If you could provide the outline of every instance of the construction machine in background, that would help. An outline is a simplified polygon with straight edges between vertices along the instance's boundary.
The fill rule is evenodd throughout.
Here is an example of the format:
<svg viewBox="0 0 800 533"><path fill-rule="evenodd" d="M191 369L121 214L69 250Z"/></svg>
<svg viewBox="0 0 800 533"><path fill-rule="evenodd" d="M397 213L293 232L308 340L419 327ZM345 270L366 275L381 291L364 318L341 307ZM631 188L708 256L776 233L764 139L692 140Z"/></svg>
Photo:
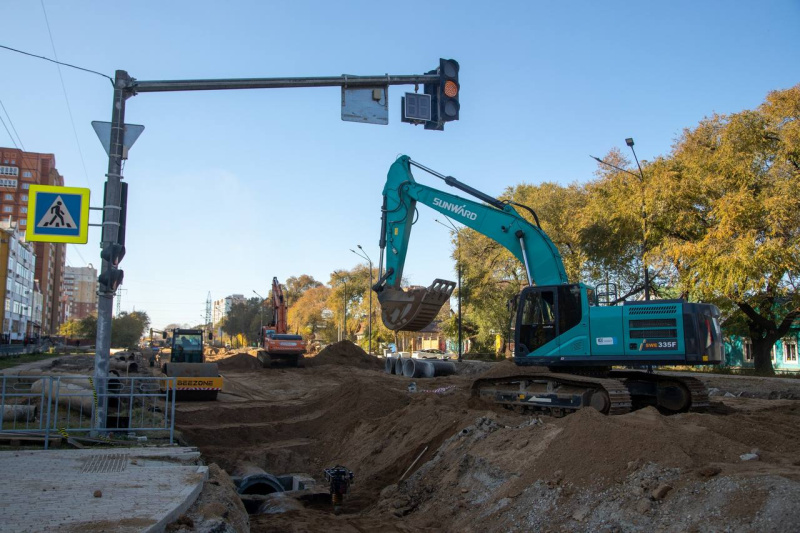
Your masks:
<svg viewBox="0 0 800 533"><path fill-rule="evenodd" d="M598 306L595 289L569 281L557 248L541 228L535 211L525 206L497 199L411 160L408 156L400 156L390 168L383 192L379 280L373 287L381 304L383 322L391 330L419 331L431 322L456 285L450 281L437 279L428 287L400 287L417 203L424 204L501 244L523 264L528 283L510 304L514 314L509 337L513 338L513 362L520 366L539 366L504 378L477 380L473 385L473 394L512 408L542 410L559 416L589 406L608 414L620 414L651 404L666 412L680 412L708 406L708 392L699 380L689 377L676 377L649 372L611 370L615 366L647 368L656 365L709 365L722 363L724 356L718 310L714 305L674 300L634 301L618 306ZM481 203L416 183L411 172L412 165L442 179L445 183L477 198ZM535 224L522 217L515 206L529 211Z"/></svg>
<svg viewBox="0 0 800 533"><path fill-rule="evenodd" d="M271 300L273 312L270 324L262 326L259 338L259 350L256 356L263 367L268 368L275 364L297 367L302 365L303 356L307 350L307 344L300 335L287 333L288 323L287 319L288 309L281 285L274 276L272 286L272 296Z"/></svg>
<svg viewBox="0 0 800 533"><path fill-rule="evenodd" d="M176 378L174 391L176 400L203 401L212 401L217 399L218 392L222 389L223 381L216 363L206 363L203 348L203 330L197 329L173 329L168 355L164 349L159 354L160 369L163 375ZM163 388L171 387L166 384L162 384Z"/></svg>

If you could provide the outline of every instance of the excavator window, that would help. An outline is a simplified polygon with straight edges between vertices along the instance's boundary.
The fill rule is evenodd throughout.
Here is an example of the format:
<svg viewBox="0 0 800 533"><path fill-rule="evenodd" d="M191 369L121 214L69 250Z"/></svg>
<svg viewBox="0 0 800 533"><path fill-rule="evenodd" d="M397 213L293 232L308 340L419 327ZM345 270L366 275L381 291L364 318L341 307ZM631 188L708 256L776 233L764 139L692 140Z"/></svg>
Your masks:
<svg viewBox="0 0 800 533"><path fill-rule="evenodd" d="M519 356L537 350L568 330L580 324L582 318L581 297L581 290L579 285L563 285L565 286L535 288L522 293L521 315L519 319L519 334L517 342L520 349Z"/></svg>
<svg viewBox="0 0 800 533"><path fill-rule="evenodd" d="M525 346L530 353L556 338L556 328L556 299L555 291L551 289L536 289L525 293L519 332L519 343Z"/></svg>

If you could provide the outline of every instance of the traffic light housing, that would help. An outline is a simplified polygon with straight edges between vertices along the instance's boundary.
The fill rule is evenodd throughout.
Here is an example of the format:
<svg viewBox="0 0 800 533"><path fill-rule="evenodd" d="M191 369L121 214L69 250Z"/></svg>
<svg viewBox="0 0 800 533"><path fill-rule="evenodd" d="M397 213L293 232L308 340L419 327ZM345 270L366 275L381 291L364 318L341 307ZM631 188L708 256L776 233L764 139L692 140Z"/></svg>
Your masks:
<svg viewBox="0 0 800 533"><path fill-rule="evenodd" d="M118 268L120 261L124 258L125 252L125 247L121 244L114 243L106 246L101 252L101 258L108 263L108 268L100 274L98 279L101 292L114 293L123 282L124 272Z"/></svg>
<svg viewBox="0 0 800 533"><path fill-rule="evenodd" d="M438 97L439 122L446 122L460 119L459 118L460 103L459 105L460 87L458 79L459 70L460 68L458 62L452 59L440 59L440 65L438 71L439 76Z"/></svg>

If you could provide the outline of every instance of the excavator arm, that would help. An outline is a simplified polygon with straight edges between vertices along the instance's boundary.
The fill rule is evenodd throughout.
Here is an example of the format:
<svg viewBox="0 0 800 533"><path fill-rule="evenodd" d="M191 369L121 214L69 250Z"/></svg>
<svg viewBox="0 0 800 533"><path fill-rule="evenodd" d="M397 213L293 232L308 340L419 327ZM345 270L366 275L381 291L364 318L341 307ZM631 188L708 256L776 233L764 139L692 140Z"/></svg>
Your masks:
<svg viewBox="0 0 800 533"><path fill-rule="evenodd" d="M281 285L275 276L272 283L272 296L273 316L271 325L275 327L276 333L281 334L287 333L288 324L287 321L287 307Z"/></svg>
<svg viewBox="0 0 800 533"><path fill-rule="evenodd" d="M450 176L444 176L413 161L407 156L400 156L391 167L383 192L383 201L380 245L381 251L379 279L374 287L382 306L383 323L390 329L416 331L429 325L456 285L450 281L437 279L430 287L401 287L402 276L418 202L426 205L499 243L511 252L525 267L529 285L560 285L568 282L565 270L557 248L542 230L522 217L510 203L501 201L474 189ZM485 203L472 200L417 183L411 172L412 165L431 173L452 186L473 196Z"/></svg>

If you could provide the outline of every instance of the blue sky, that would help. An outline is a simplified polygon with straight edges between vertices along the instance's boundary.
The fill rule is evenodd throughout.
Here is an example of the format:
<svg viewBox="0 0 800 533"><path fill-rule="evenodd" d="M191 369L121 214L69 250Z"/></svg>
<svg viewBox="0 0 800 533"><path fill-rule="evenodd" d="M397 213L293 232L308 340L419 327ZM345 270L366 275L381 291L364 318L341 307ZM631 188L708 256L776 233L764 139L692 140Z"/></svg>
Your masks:
<svg viewBox="0 0 800 533"><path fill-rule="evenodd" d="M596 166L588 154L602 156L632 135L641 160L667 153L681 131L713 113L728 113L756 107L770 90L788 88L800 82L800 1L559 2L433 3L140 1L135 3L6 0L0 44L53 58L44 9L59 60L111 75L120 68L139 80L256 77L418 74L437 67L439 56L460 61L461 119L437 133L399 122L400 95L412 87L390 87L390 125L382 126L341 122L339 88L141 94L128 100L126 122L147 126L125 165L124 175L130 186L123 310L147 310L157 327L172 322L200 323L209 290L214 300L233 293L266 295L271 279L307 273L326 283L332 270L353 267L360 260L348 250L360 243L377 262L381 190L390 164L401 153L495 196L517 182L582 182L591 179ZM91 186L94 206L99 206L108 159L90 124L92 120L110 121L112 92L108 79L62 67L72 122L56 65L0 49L0 97L26 151L53 153L68 186ZM436 277L455 279L449 236L432 211L421 206L404 275L413 283L427 285ZM68 246L69 265L99 264L99 230L92 228L87 246ZM417 180L436 187L447 186L418 171ZM13 146L10 137L1 129L0 146Z"/></svg>

